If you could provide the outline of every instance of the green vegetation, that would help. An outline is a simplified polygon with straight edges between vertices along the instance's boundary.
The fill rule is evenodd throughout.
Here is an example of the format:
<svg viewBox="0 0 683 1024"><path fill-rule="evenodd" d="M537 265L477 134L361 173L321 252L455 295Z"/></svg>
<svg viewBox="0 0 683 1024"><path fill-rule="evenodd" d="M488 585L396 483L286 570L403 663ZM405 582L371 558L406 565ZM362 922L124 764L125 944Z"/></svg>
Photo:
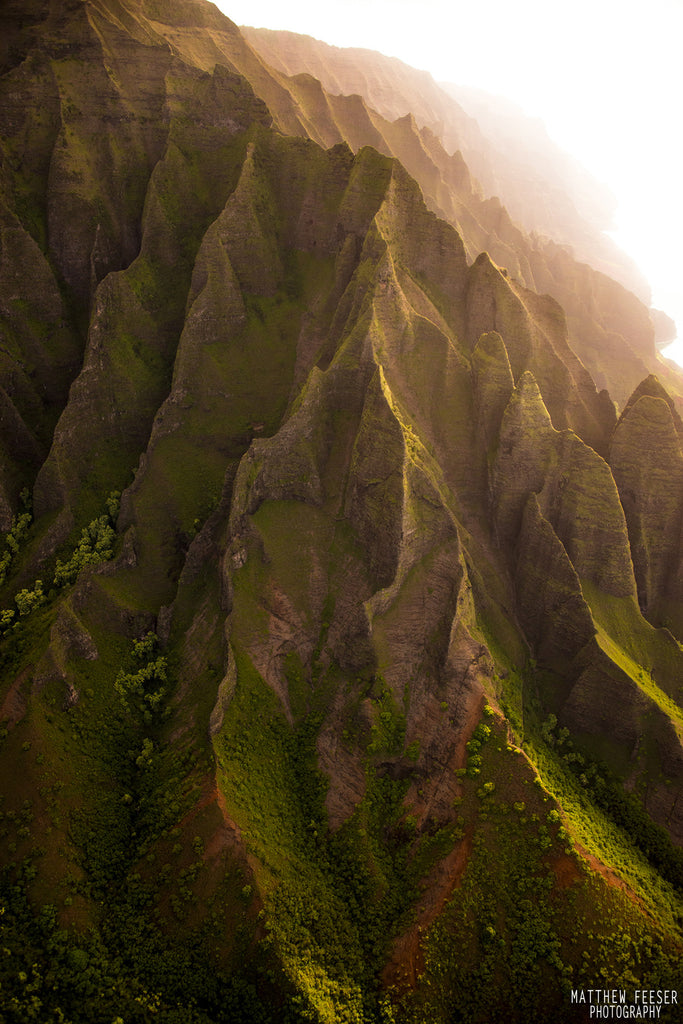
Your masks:
<svg viewBox="0 0 683 1024"><path fill-rule="evenodd" d="M269 1024L275 1019L260 997L264 978L256 968L231 977L210 965L211 953L205 937L197 933L190 944L171 941L151 918L153 895L146 886L131 880L126 900L111 905L111 918L101 927L80 935L60 926L57 907L46 903L38 912L27 898L27 885L36 869L26 861L16 879L0 879L2 958L0 962L0 1004L7 1024L54 1020L64 1024L111 1024L120 1021L145 1024L152 1020L167 1024ZM285 1011L282 1020L290 1022L297 1020Z"/></svg>
<svg viewBox="0 0 683 1024"><path fill-rule="evenodd" d="M544 781L562 807L575 837L584 847L618 872L628 883L664 928L675 934L683 912L683 859L680 849L674 847L665 830L657 826L646 813L636 796L625 792L621 781L614 776L607 765L578 750L566 729L558 729L556 717L552 714L542 722L539 736L530 732L525 744Z"/></svg>
<svg viewBox="0 0 683 1024"><path fill-rule="evenodd" d="M49 34L13 26L5 59L18 62L0 82L7 132L0 142L2 222L1 478L4 522L19 487L33 484L36 516L24 490L0 554L0 843L0 1018L11 1024L479 1024L574 1020L567 993L575 986L679 988L682 937L679 783L683 649L675 635L681 584L672 566L661 603L673 633L646 622L632 584L628 530L607 460L616 410L583 369L591 359L621 404L643 365L649 315L541 236L528 240L501 208L471 191L465 167L407 117L389 125L354 97L325 97L307 76L275 83L219 12L199 2L176 11L173 0L113 8L106 1L49 22ZM566 318L554 299L524 289L524 276L566 296L583 365L567 345ZM366 141L413 160L421 181ZM457 211L464 238L426 207ZM651 505L676 521L677 490ZM572 735L560 723L583 717L596 734ZM503 273L480 249L485 244L513 270ZM251 84L230 68L260 69Z"/></svg>
<svg viewBox="0 0 683 1024"><path fill-rule="evenodd" d="M55 590L75 582L82 569L112 559L117 538L115 530L120 498L119 492L111 492L106 501L107 512L84 527L78 544L65 563L57 558L52 587L46 594L43 581L37 578L31 587L24 587L14 595L15 608L7 608L0 610L0 634L16 630L22 625L20 620L28 618L39 608L55 598ZM16 524L7 536L8 550L16 554L19 549L19 540L27 536L31 520L30 513L26 512L16 517Z"/></svg>
<svg viewBox="0 0 683 1024"><path fill-rule="evenodd" d="M475 825L471 854L461 880L426 937L424 970L415 994L405 995L397 1019L413 1022L485 1021L497 1018L521 1022L570 1021L577 1018L570 1001L570 989L609 986L632 991L634 987L678 988L681 982L680 963L658 930L643 919L625 894L607 884L600 875L586 871L566 831L573 814L561 816L543 787L534 784L531 772L522 780L513 765L520 755L505 748L498 730L483 749L481 771L486 783L466 782L460 812Z"/></svg>
<svg viewBox="0 0 683 1024"><path fill-rule="evenodd" d="M82 531L78 545L65 563L57 559L54 577L54 587L61 587L74 582L84 567L96 565L112 558L116 539L115 527L119 509L120 492L112 492L106 501L107 512L90 522Z"/></svg>
<svg viewBox="0 0 683 1024"><path fill-rule="evenodd" d="M23 542L26 538L32 521L31 500L29 491L25 489L21 494L20 499L23 511L19 512L13 517L11 527L5 535L5 550L0 558L0 586L5 582L13 562L18 553Z"/></svg>
<svg viewBox="0 0 683 1024"><path fill-rule="evenodd" d="M150 633L133 644L132 658L138 668L132 672L127 672L122 669L117 675L114 686L125 712L137 714L147 724L160 717L162 703L166 694L167 674L167 659L158 652L159 641L155 634Z"/></svg>
<svg viewBox="0 0 683 1024"><path fill-rule="evenodd" d="M377 982L393 938L410 919L410 911L419 897L421 882L433 865L450 849L459 830L455 824L416 837L414 822L410 821L403 801L409 784L379 773L369 759L366 766L366 794L352 816L335 832L330 832L324 805L325 783L315 766L315 741L320 722L314 713L292 727L287 722L273 694L264 685L244 654L237 650L238 680L227 721L216 746L221 771L219 779L232 815L248 837L249 848L257 860L257 879L264 903L268 933L267 946L272 947L298 993L303 1019L353 1021L382 1021L383 1003ZM388 754L399 741L391 710L379 710L377 731L373 731L367 755ZM380 687L379 708L391 708L385 690Z"/></svg>
<svg viewBox="0 0 683 1024"><path fill-rule="evenodd" d="M664 878L683 894L683 851L674 847L666 830L652 821L635 795L627 793L618 779L613 776L606 764L597 762L575 750L567 728L557 730L557 718L551 714L542 724L541 734L545 742L554 748L561 760L577 778L581 786L589 792L591 800L622 830Z"/></svg>

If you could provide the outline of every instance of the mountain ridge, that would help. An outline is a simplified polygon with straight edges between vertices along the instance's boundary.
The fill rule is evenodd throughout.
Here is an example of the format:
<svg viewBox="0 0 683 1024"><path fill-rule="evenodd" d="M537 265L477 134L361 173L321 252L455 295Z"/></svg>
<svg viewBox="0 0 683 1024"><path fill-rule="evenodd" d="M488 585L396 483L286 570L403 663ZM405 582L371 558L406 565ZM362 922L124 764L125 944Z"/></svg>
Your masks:
<svg viewBox="0 0 683 1024"><path fill-rule="evenodd" d="M571 246L579 259L617 279L648 304L649 288L630 260L594 231L597 225L601 232L611 227L616 202L604 185L593 179L581 165L551 142L544 128L505 100L449 83L437 83L428 72L414 70L400 60L360 48L336 47L295 33L242 26L246 38L271 64L286 75L306 71L321 81L328 92L345 95L353 85L380 114L392 121L413 113L420 129L427 128L438 137L448 153L460 151L484 195L498 196L515 221L526 230Z"/></svg>
<svg viewBox="0 0 683 1024"><path fill-rule="evenodd" d="M414 123L413 131L419 138L419 156L401 141L398 149L388 127L380 128L390 152L398 156L419 182L431 208L455 225L465 240L472 260L483 248L533 290L550 292L568 312L572 344L595 378L603 381L604 368L596 359L596 352L611 352L617 344L623 369L626 352L615 334L631 343L638 354L617 398L624 402L649 365L653 372L667 373L662 360L652 363L652 326L650 317L615 287L610 277L620 277L642 297L649 297L648 288L612 245L610 256L604 256L605 236L584 225L574 212L564 225L552 220L545 227L546 237L538 237L538 194L548 195L551 210L559 185L540 178L532 164L507 169L499 183L497 176L508 163L503 141L493 148L459 106L431 79L428 94L442 104L440 120L426 128ZM307 37L305 44L295 34L245 28L248 40L281 70L311 69L333 89L341 88L363 69L361 80L367 102L375 102L384 115L410 126L410 115L404 112L412 104L419 111L423 93L409 76L414 74L422 85L426 72L414 72L395 59L331 47ZM528 235L524 237L494 194L501 187L508 194ZM596 307L592 297L596 288L606 293L598 305L604 311L611 305L616 317L592 323ZM599 270L597 274L587 270L567 249L567 242ZM420 125L429 124L432 112L424 107L418 116ZM485 200L474 176L487 182L486 190L494 197ZM610 369L611 391L616 385L614 361ZM631 332L636 322L641 322L637 341ZM383 88L384 77L392 80L392 92ZM547 163L562 165L552 151ZM364 140L378 145L376 134ZM676 390L675 375L666 383ZM474 175L467 173L467 163L475 168ZM401 69L405 80L391 69ZM449 183L455 175L455 191Z"/></svg>
<svg viewBox="0 0 683 1024"><path fill-rule="evenodd" d="M3 387L14 416L3 420L2 705L4 941L9 1020L21 1020L30 1000L21 971L48 1011L74 1021L110 1018L210 1021L449 1021L456 1000L465 1019L577 1019L566 990L601 983L604 964L616 985L676 985L680 977L681 604L678 398L647 373L656 363L644 306L586 267L599 324L616 317L632 340L612 336L629 367L594 356L619 393L621 411L576 352L562 306L473 248L478 229L475 215L464 237L426 203L425 189L392 154L362 143L369 125L397 150L429 140L409 117L390 126L363 102L331 99L317 84L272 72L212 4L91 1L51 5L43 36L24 26L9 34L8 52L26 54L2 76L3 216ZM558 246L556 276L570 291L580 271ZM473 199L464 162L453 162L465 210ZM500 205L478 201L506 233L517 233ZM641 439L649 422L657 425L656 460ZM21 431L42 441L25 464Z"/></svg>

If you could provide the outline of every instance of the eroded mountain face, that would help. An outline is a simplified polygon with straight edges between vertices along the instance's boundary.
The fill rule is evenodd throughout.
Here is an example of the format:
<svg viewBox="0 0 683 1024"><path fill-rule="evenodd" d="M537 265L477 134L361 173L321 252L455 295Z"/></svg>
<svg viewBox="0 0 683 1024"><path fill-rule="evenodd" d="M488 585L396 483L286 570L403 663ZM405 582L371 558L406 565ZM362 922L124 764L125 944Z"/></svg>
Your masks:
<svg viewBox="0 0 683 1024"><path fill-rule="evenodd" d="M680 949L681 812L681 467L680 376L656 362L647 312L634 296L549 243L536 248L500 207L473 192L466 166L407 118L389 124L357 97L329 97L318 83L273 72L211 4L102 1L5 9L2 127L2 513L8 533L2 564L2 663L5 992L15 1021L33 999L69 1020L236 1021L451 1021L455 1004L465 1020L577 1019L567 991L597 983L675 988ZM574 300L571 312L538 287L546 274Z"/></svg>
<svg viewBox="0 0 683 1024"><path fill-rule="evenodd" d="M365 49L335 47L305 35L261 28L241 27L244 37L271 66L290 76L310 76L320 81L334 103L338 97L359 94L374 111L393 122L411 114L419 127L430 129L421 135L425 141L436 135L449 153L459 151L485 196L498 196L513 220L528 232L572 247L578 258L614 278L647 301L650 288L628 258L603 233L612 227L616 201L607 187L596 180L568 154L552 143L540 121L528 118L508 100L453 84L438 85L429 73L409 67L399 60ZM458 73L456 54L452 73Z"/></svg>
<svg viewBox="0 0 683 1024"><path fill-rule="evenodd" d="M241 30L256 51L276 69L292 76L300 97L310 95L316 78L328 92L326 106L350 144L370 116L372 137L365 132L364 141L398 157L420 184L429 208L455 223L473 260L483 248L530 287L553 295L567 312L572 345L598 380L601 373L599 353L617 343L623 363L631 344L647 362L651 326L615 281L648 303L651 291L635 265L606 235L612 225L615 201L609 191L549 139L541 123L526 117L508 101L453 85L439 86L427 72L414 70L396 59L368 50L336 47L296 33L245 27ZM612 364L608 386L624 402L639 380L624 375L641 373L635 366L619 371L625 377L618 384ZM675 337L675 328L662 312L651 310L659 345ZM355 107L354 129L343 114L347 106ZM585 263L602 274L585 273ZM593 301L595 287L602 292L597 303ZM377 113L394 124L383 123ZM358 94L350 105L349 94Z"/></svg>

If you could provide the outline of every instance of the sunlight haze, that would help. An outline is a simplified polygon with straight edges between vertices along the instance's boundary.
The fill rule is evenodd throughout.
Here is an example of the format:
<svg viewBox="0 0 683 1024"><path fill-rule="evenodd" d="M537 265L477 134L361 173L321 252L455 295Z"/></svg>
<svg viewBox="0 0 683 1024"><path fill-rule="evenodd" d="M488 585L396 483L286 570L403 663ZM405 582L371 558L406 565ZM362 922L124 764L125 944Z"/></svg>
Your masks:
<svg viewBox="0 0 683 1024"><path fill-rule="evenodd" d="M683 39L683 6L675 0L656 0L647 7L617 0L577 0L570 6L550 5L540 0L525 0L516 4L495 0L483 5L407 0L329 0L325 4L293 1L285 5L267 0L221 0L218 6L238 25L284 29L309 35L334 45L367 47L430 72L437 81L473 86L510 98L530 116L541 118L554 141L579 159L597 179L607 184L619 202L612 237L631 255L651 284L654 304L683 325L683 263L679 241L683 236L683 204L680 187L680 52Z"/></svg>

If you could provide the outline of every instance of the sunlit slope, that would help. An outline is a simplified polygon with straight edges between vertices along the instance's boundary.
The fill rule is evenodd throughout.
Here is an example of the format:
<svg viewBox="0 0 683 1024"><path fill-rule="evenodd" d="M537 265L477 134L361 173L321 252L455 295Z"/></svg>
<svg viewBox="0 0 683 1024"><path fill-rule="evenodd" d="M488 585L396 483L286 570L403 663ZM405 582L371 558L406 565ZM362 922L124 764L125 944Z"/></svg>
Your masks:
<svg viewBox="0 0 683 1024"><path fill-rule="evenodd" d="M554 296L567 312L572 345L599 385L606 386L621 405L648 370L666 375L669 387L678 395L677 375L656 358L653 346L654 329L647 309L626 289L630 287L645 300L649 290L626 257L607 241L603 232L611 215L599 187L581 175L568 157L553 148L548 138L542 141L539 154L513 152L498 129L490 141L456 101L426 74L372 51L337 48L294 33L245 28L248 41L299 89L310 95L315 75L332 95L326 99L326 122L329 130L329 108L334 108L339 132L354 148L359 140L397 156L419 182L429 206L458 227L471 259L483 250L527 286ZM506 123L507 110L488 118L493 124ZM356 131L349 130L349 113L356 122ZM368 106L372 112L372 129L368 124ZM310 118L318 125L318 109ZM520 118L520 130L529 130Z"/></svg>
<svg viewBox="0 0 683 1024"><path fill-rule="evenodd" d="M539 121L528 119L507 100L452 85L438 85L428 72L415 69L398 60L370 50L331 46L313 38L289 32L243 27L242 34L272 67L290 76L306 74L320 80L326 91L334 95L361 94L372 108L392 122L411 113L420 128L427 128L439 138L447 152L460 151L486 196L499 196L514 220L530 231L572 246L580 258L603 270L646 298L647 290L624 255L620 254L600 233L611 226L615 201L607 188L591 178L589 173L552 143ZM454 51L453 76L458 77L457 58Z"/></svg>
<svg viewBox="0 0 683 1024"><path fill-rule="evenodd" d="M7 536L1 562L3 937L2 993L15 1020L24 1020L35 996L46 1014L71 1020L251 1021L449 1021L454 998L468 1020L574 1019L567 986L602 984L676 987L680 950L680 626L677 615L679 422L661 383L647 378L621 416L574 351L562 307L512 277L428 209L419 186L398 160L374 147L322 146L271 127L275 115L240 73L207 65L218 46L249 54L233 25L207 4L111 4L54 9L39 33L28 18L10 39L2 189L11 228L0 268L9 344L3 381L17 416L5 421ZM35 275L50 283L54 318L40 344L29 345L46 300ZM32 463L16 458L19 429L38 439ZM657 460L642 442L650 421L658 428ZM54 393L40 386L54 364Z"/></svg>

